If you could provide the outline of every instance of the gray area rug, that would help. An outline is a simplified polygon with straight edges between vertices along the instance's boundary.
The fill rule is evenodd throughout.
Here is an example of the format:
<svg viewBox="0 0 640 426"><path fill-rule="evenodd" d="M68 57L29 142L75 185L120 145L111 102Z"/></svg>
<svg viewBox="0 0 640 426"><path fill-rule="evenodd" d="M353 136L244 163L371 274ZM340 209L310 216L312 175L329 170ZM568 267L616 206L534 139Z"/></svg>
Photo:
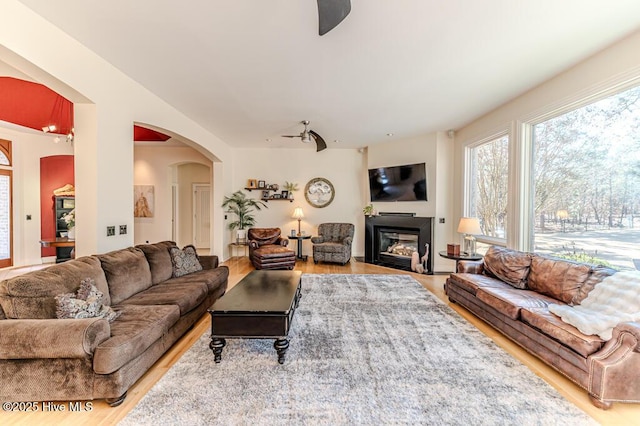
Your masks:
<svg viewBox="0 0 640 426"><path fill-rule="evenodd" d="M214 364L207 331L148 393L120 424L124 425L287 424L366 424L569 425L598 424L552 388L407 275L330 275L304 274L302 280L302 297L290 331L291 343L285 364L278 364L272 340L254 340L228 339L220 364Z"/></svg>

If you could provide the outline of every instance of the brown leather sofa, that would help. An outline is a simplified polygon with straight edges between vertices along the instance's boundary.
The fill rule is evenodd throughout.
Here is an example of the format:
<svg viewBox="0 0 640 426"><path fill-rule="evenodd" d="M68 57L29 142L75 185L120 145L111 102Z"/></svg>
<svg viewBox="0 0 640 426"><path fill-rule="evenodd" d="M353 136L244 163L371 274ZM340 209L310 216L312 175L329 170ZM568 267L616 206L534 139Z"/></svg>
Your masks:
<svg viewBox="0 0 640 426"><path fill-rule="evenodd" d="M281 230L278 228L250 228L247 233L247 237L249 241L249 256L253 266L257 269L287 269L291 270L295 267L296 257L295 252L287 248L289 240L281 238Z"/></svg>
<svg viewBox="0 0 640 426"><path fill-rule="evenodd" d="M119 250L104 254L84 257L25 274L0 282L0 401L55 401L105 399L112 407L122 403L130 387L186 332L205 314L207 310L226 291L229 272L227 266L218 266L217 256L198 256L203 269L173 279L174 268L169 250L175 243L167 241ZM81 281L91 278L104 297L102 304L110 306L120 315L112 322L102 318L57 319L55 296L78 291Z"/></svg>
<svg viewBox="0 0 640 426"><path fill-rule="evenodd" d="M548 310L550 304L578 305L598 283L616 271L610 269L496 247L492 247L480 262L460 261L456 272L447 279L445 289L450 301L461 305L586 390L595 406L606 409L614 402L640 402L640 323L621 323L614 329L612 339L604 341L596 335L586 335Z"/></svg>

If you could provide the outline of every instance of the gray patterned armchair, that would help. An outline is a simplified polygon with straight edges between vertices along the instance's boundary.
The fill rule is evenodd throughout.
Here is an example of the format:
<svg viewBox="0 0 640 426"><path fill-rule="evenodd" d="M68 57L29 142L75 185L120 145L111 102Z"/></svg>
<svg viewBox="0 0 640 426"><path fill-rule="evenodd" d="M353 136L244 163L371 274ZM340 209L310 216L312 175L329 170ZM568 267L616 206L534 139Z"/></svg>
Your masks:
<svg viewBox="0 0 640 426"><path fill-rule="evenodd" d="M351 259L352 244L354 232L354 225L349 223L324 223L319 225L318 230L318 236L311 239L313 246L313 255L314 263L318 263L318 261L331 262L346 264Z"/></svg>

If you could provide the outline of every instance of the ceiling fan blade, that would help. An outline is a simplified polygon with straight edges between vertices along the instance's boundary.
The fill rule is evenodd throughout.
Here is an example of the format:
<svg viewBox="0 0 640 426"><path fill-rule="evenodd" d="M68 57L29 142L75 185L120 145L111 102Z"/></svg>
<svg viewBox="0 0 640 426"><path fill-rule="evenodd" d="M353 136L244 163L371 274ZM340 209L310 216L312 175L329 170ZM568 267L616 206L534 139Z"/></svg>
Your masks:
<svg viewBox="0 0 640 426"><path fill-rule="evenodd" d="M327 33L337 26L350 13L351 9L350 0L317 0L319 17L319 35L321 36Z"/></svg>
<svg viewBox="0 0 640 426"><path fill-rule="evenodd" d="M321 136L314 131L313 130L309 130L309 134L313 137L315 141L317 146L317 150L315 151L319 152L327 148L326 142L324 140Z"/></svg>
<svg viewBox="0 0 640 426"><path fill-rule="evenodd" d="M294 138L300 137L300 135L281 135L281 137Z"/></svg>

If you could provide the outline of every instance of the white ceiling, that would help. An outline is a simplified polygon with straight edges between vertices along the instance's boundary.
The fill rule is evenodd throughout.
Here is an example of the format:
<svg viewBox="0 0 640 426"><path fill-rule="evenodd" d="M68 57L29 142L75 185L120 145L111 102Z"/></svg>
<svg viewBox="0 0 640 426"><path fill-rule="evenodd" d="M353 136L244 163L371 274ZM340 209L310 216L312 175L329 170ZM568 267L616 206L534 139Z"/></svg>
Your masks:
<svg viewBox="0 0 640 426"><path fill-rule="evenodd" d="M348 147L355 148L441 130L456 129L640 28L640 0L352 0L352 12L340 25L323 37L318 36L317 0L193 0L182 2L171 0L21 0L25 4L234 147L304 146L296 140L278 136L301 132L300 120L311 120L311 128L324 137L330 148Z"/></svg>

